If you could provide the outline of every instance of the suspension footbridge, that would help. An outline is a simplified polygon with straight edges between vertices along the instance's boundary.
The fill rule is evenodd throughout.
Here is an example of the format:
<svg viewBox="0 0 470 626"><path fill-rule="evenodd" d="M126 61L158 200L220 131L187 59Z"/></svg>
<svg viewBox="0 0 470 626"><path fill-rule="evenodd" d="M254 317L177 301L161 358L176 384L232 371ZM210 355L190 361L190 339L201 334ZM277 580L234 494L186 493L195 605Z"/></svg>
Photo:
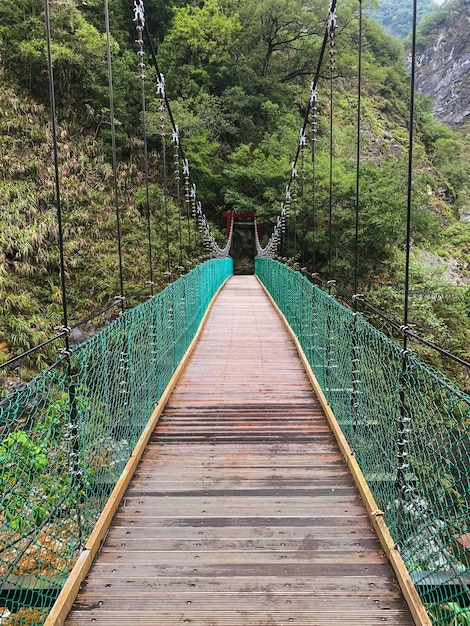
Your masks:
<svg viewBox="0 0 470 626"><path fill-rule="evenodd" d="M142 460L116 510L116 514L65 624L233 624L370 624L385 623L411 625L413 621L391 567L368 516L366 505L355 485L293 343L256 278L252 276L232 276L213 305L198 342L144 450Z"/></svg>
<svg viewBox="0 0 470 626"><path fill-rule="evenodd" d="M347 307L333 297L335 284L330 266L328 280L320 280L313 253L313 272L296 261L305 257L304 232L297 238L296 225L310 223L303 213L290 217L298 189L305 193L304 167L307 121L311 121L313 161L316 140L317 86L324 52L330 43L330 71L334 64L336 1L331 2L318 66L292 172L272 235L263 247L256 217L242 226L252 230L254 276L233 276L233 212L228 212L227 244L219 246L203 211L165 94L165 80L155 64L161 123L164 205L168 209L165 106L171 122L175 191L178 207L180 247L186 223L189 250L202 252L175 281L167 222L165 289L155 294L149 234L149 279L142 304L131 307L123 285L119 201L116 214L121 293L113 304L121 313L85 342L71 346L66 281L48 5L45 0L63 313L63 325L55 337L4 364L6 368L47 344L63 339L65 345L56 363L0 399L0 624L147 624L273 625L278 624L468 624L470 620L470 475L469 462L470 397L442 374L419 360L407 342L421 339L408 324L410 226L408 222L404 318L397 328L404 340L400 346L369 323L359 310L363 297L358 293L357 254L354 293ZM143 0L133 2L143 82L145 22ZM111 130L113 138L113 177L117 180L112 88L110 79ZM356 198L356 241L359 235L359 202ZM280 250L294 250L293 258L280 257ZM333 207L330 190L330 252Z"/></svg>

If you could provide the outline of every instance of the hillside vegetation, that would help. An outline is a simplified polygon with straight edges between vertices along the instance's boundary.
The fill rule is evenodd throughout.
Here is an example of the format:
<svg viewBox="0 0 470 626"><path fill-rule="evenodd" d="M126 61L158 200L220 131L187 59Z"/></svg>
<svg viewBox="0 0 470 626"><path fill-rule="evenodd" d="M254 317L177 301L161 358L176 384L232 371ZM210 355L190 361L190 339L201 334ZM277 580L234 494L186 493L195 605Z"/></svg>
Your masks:
<svg viewBox="0 0 470 626"><path fill-rule="evenodd" d="M379 0L378 7L371 15L384 26L388 34L403 39L409 36L412 28L413 4L410 0ZM417 5L417 21L420 22L426 16L438 7L438 5L435 0L421 0Z"/></svg>
<svg viewBox="0 0 470 626"><path fill-rule="evenodd" d="M284 196L322 40L329 3L322 0L209 0L188 3L146 0L147 20L174 115L206 215L222 230L222 210L255 210L269 236ZM42 0L3 0L0 9L0 203L0 358L4 359L50 336L61 323L57 227ZM68 304L72 322L109 303L119 292L119 282L104 24L102 0L50 0L58 116L61 195L63 204ZM465 140L434 119L430 100L417 97L414 195L411 315L419 333L463 357L470 358L470 275L469 224L459 218L469 207L469 147ZM407 158L409 81L404 64L404 48L375 22L365 18L361 177L360 273L362 290L370 300L399 321L402 315ZM119 198L122 216L124 285L126 294L142 288L149 279L144 152L141 124L141 88L132 2L110 0ZM334 79L334 218L332 267L335 278L344 285L353 277L355 184L358 2L350 0L339 8ZM320 272L328 266L329 140L329 71L325 62L319 93L318 140L316 144L316 224L314 268L310 200L307 196L305 224L298 224L298 240L305 232L306 265ZM146 54L146 99L153 273L159 285L167 269L165 207L163 188L161 122L150 56ZM170 258L172 275L195 254L188 244L180 253L175 179L168 171ZM172 170L171 136L167 136L166 157ZM448 371L466 385L465 375L453 366ZM438 367L446 366L433 354L424 355ZM47 362L54 356L50 350L42 358ZM310 181L311 165L307 164L306 175Z"/></svg>

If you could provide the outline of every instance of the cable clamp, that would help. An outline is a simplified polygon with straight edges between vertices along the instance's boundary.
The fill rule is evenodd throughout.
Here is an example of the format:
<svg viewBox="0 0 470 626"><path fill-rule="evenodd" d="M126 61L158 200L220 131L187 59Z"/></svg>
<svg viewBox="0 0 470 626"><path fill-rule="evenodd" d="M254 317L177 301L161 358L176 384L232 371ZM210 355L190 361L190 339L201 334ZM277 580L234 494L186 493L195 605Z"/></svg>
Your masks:
<svg viewBox="0 0 470 626"><path fill-rule="evenodd" d="M413 354L413 351L409 349L403 349L400 351L400 355L402 359L406 358L409 355Z"/></svg>
<svg viewBox="0 0 470 626"><path fill-rule="evenodd" d="M410 501L414 499L415 497L415 489L411 486L407 484L406 484L401 487L402 498Z"/></svg>
<svg viewBox="0 0 470 626"><path fill-rule="evenodd" d="M364 294L357 293L352 295L352 299L353 301L362 300L364 299Z"/></svg>
<svg viewBox="0 0 470 626"><path fill-rule="evenodd" d="M157 96L161 96L163 99L165 96L165 80L164 75L160 73L157 77Z"/></svg>
<svg viewBox="0 0 470 626"><path fill-rule="evenodd" d="M306 134L303 128L300 131L299 147L301 148L305 148L307 143Z"/></svg>
<svg viewBox="0 0 470 626"><path fill-rule="evenodd" d="M335 287L336 285L336 280L329 280L328 282L327 280L327 285L330 287Z"/></svg>
<svg viewBox="0 0 470 626"><path fill-rule="evenodd" d="M63 348L59 350L59 354L65 359L69 359L72 355L73 354L73 350L71 349Z"/></svg>
<svg viewBox="0 0 470 626"><path fill-rule="evenodd" d="M333 3L330 4L330 5L328 17L328 31L330 35L330 36L335 34L335 32L337 25L337 19L336 12L332 9L332 5Z"/></svg>
<svg viewBox="0 0 470 626"><path fill-rule="evenodd" d="M145 24L145 13L144 4L143 0L134 0L134 16L133 21L137 22L140 25L144 26Z"/></svg>
<svg viewBox="0 0 470 626"><path fill-rule="evenodd" d="M310 103L311 105L315 105L317 103L318 99L317 88L316 90L314 82L312 82L310 88Z"/></svg>
<svg viewBox="0 0 470 626"><path fill-rule="evenodd" d="M297 174L297 169L295 165L295 162L293 162L292 165L292 171L291 176L292 180L296 180Z"/></svg>
<svg viewBox="0 0 470 626"><path fill-rule="evenodd" d="M398 424L405 424L411 421L411 418L406 416L400 417L402 416L395 418L395 422Z"/></svg>
<svg viewBox="0 0 470 626"><path fill-rule="evenodd" d="M72 330L71 327L67 326L62 326L57 328L58 331L65 334L66 335L70 335Z"/></svg>
<svg viewBox="0 0 470 626"><path fill-rule="evenodd" d="M175 125L172 135L172 140L177 148L179 145L179 129L177 125Z"/></svg>
<svg viewBox="0 0 470 626"><path fill-rule="evenodd" d="M189 176L189 164L188 159L184 159L183 162L183 173L185 176Z"/></svg>
<svg viewBox="0 0 470 626"><path fill-rule="evenodd" d="M126 299L124 295L117 295L115 296L114 297L114 303L121 303L125 301Z"/></svg>

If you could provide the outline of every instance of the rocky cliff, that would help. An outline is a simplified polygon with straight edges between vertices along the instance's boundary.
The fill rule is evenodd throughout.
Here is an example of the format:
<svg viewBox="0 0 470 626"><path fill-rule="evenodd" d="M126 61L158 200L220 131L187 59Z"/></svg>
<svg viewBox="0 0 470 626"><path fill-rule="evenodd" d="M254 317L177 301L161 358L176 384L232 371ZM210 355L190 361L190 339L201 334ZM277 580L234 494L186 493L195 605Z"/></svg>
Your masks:
<svg viewBox="0 0 470 626"><path fill-rule="evenodd" d="M440 121L446 123L452 127L456 127L470 120L470 0L464 0L456 10L446 2L441 9L441 19L437 21L431 33L427 35L425 47L418 52L417 61L416 87L418 91L428 96L434 101L436 118Z"/></svg>

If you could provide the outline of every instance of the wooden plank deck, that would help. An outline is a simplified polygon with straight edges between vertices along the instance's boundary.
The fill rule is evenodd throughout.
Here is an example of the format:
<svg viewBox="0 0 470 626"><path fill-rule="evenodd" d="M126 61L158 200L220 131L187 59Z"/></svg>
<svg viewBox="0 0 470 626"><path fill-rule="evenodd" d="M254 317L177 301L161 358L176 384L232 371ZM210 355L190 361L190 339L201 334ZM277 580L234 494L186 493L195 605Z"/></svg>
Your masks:
<svg viewBox="0 0 470 626"><path fill-rule="evenodd" d="M293 345L274 309L253 276L232 277L215 303L200 340L166 408L120 506L105 541L67 619L66 626L141 624L150 626L190 624L200 626L310 625L412 625L413 621L355 487Z"/></svg>

